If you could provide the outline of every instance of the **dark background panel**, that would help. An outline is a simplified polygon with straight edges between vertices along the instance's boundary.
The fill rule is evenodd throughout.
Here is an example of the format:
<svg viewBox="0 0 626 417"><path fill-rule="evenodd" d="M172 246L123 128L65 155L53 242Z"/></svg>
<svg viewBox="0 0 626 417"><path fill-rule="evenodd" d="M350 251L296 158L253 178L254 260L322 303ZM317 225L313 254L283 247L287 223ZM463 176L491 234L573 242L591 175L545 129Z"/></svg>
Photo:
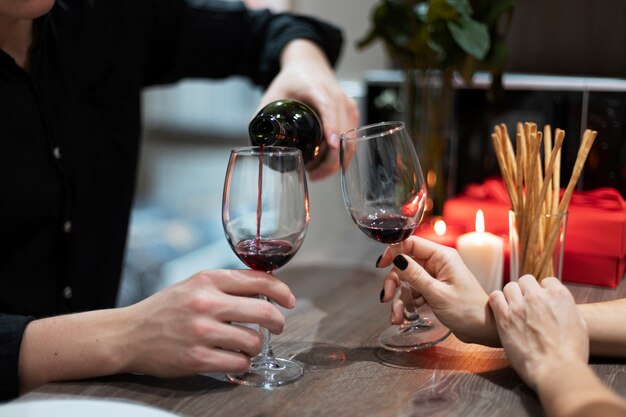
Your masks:
<svg viewBox="0 0 626 417"><path fill-rule="evenodd" d="M570 89L557 89L544 90L533 87L527 89L505 90L501 98L495 102L488 100L486 89L474 88L456 88L455 95L453 133L447 157L452 178L450 196L460 192L467 184L480 182L491 176L499 175L499 169L491 143L490 136L496 124L505 123L511 136L515 136L515 126L518 121L533 121L542 129L547 122L554 128L558 127L566 131L561 168L562 187L566 186L575 162L582 132L587 127L598 131L598 137L590 153L584 173L579 183L579 189L593 189L605 186L615 187L626 198L626 92L604 91L589 91ZM400 83L395 75L384 81L373 80L367 81L366 119L369 124L387 120L405 120L401 103Z"/></svg>

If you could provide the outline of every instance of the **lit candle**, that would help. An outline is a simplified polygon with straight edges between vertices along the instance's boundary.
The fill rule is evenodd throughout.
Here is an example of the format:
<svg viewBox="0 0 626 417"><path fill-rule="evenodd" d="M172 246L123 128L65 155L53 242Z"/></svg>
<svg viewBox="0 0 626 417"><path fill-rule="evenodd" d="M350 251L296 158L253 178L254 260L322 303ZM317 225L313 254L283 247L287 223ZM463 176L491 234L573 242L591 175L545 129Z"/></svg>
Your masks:
<svg viewBox="0 0 626 417"><path fill-rule="evenodd" d="M502 288L503 260L503 241L500 237L485 231L483 211L479 209L476 214L476 219L475 223L476 231L464 234L459 237L456 243L457 250L467 267L471 271L481 284L484 290L488 293L494 290Z"/></svg>
<svg viewBox="0 0 626 417"><path fill-rule="evenodd" d="M418 236L449 247L455 247L456 241L458 237L465 229L458 226L451 225L447 225L445 221L441 218L437 218L432 220L434 221L421 223L415 233Z"/></svg>

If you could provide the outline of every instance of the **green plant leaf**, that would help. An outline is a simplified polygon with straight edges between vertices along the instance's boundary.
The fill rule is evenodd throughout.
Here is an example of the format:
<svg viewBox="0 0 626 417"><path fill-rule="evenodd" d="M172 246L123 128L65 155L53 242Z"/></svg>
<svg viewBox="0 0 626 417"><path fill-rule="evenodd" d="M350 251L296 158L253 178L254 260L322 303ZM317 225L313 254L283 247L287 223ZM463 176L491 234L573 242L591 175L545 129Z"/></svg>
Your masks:
<svg viewBox="0 0 626 417"><path fill-rule="evenodd" d="M471 16L473 12L473 11L471 6L467 0L446 0L446 3L457 11L462 15Z"/></svg>
<svg viewBox="0 0 626 417"><path fill-rule="evenodd" d="M448 20L447 25L450 32L455 41L464 51L473 56L480 61L483 60L490 48L490 38L487 25L462 15L457 22Z"/></svg>
<svg viewBox="0 0 626 417"><path fill-rule="evenodd" d="M500 74L505 67L508 56L505 35L509 27L514 7L518 0L378 0L374 6L370 18L371 27L357 42L358 48L363 48L378 40L382 41L394 65L404 70L417 69L425 70L434 69L451 72L458 71L465 80L469 80L478 68L489 71L494 74Z"/></svg>

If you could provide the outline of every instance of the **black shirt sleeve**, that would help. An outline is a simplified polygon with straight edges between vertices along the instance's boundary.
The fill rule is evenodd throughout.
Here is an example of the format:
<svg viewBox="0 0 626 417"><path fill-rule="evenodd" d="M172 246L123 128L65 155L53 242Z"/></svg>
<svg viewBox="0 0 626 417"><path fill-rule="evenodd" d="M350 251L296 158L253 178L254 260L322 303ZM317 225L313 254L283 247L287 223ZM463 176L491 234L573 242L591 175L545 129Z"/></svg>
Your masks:
<svg viewBox="0 0 626 417"><path fill-rule="evenodd" d="M324 50L331 64L335 65L341 49L342 35L338 28L316 19L292 14L274 14L266 10L249 10L240 2L226 2L213 0L195 1L175 1L151 0L151 11L147 12L144 28L145 73L144 78L146 85L171 82L184 78L219 78L235 75L245 76L257 84L267 86L280 69L280 53L286 44L295 39L307 39L316 43Z"/></svg>
<svg viewBox="0 0 626 417"><path fill-rule="evenodd" d="M0 314L0 400L7 400L16 397L19 393L18 368L19 353L24 331L28 323L33 320L33 317Z"/></svg>

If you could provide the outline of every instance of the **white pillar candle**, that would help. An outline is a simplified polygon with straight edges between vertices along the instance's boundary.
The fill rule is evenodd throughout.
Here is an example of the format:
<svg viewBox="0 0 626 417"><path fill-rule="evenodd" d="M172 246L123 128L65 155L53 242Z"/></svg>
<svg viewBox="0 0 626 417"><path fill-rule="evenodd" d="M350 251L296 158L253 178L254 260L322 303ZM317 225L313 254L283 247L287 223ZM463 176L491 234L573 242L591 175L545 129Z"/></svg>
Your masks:
<svg viewBox="0 0 626 417"><path fill-rule="evenodd" d="M503 239L489 232L485 232L484 217L482 210L478 210L476 214L476 231L464 234L457 239L456 246L457 250L467 267L474 275L480 283L484 290L488 293L494 290L502 288L503 260Z"/></svg>

